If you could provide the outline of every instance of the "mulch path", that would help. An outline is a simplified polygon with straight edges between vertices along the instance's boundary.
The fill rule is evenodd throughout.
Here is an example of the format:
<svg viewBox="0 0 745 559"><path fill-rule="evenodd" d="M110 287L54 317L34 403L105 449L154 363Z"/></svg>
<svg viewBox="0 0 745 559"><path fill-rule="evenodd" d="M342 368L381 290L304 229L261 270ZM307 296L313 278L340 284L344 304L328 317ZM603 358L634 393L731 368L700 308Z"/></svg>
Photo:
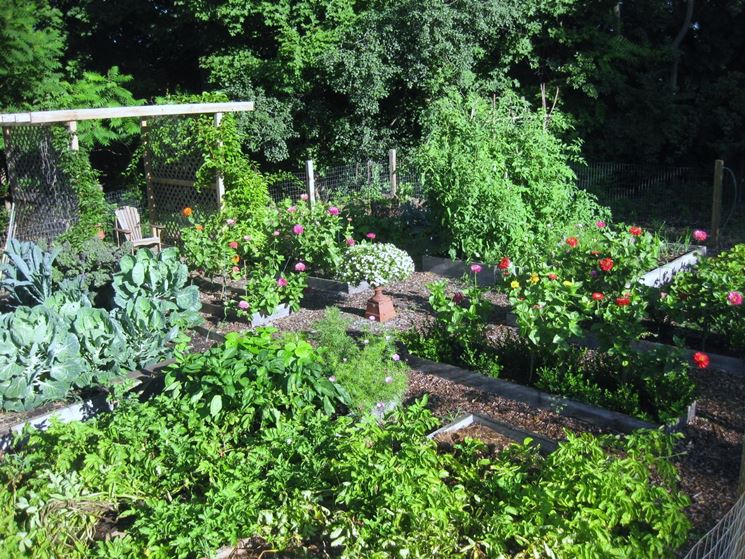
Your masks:
<svg viewBox="0 0 745 559"><path fill-rule="evenodd" d="M693 501L687 512L693 526L688 547L712 527L734 505L745 424L745 374L731 374L713 370L697 371L693 373L698 386L697 403L697 418L682 431L684 436L679 445L679 453L675 458L680 474L682 487ZM429 394L429 408L445 423L464 413L476 413L555 440L564 438L565 430L598 433L598 429L583 422L510 400L412 370L407 401ZM314 323L321 318L325 307L335 305L352 320L352 329L369 328L374 331L393 331L425 326L432 318L433 314L428 302L427 284L441 278L433 274L417 272L408 281L391 284L384 291L394 299L398 316L382 325L363 319L366 302L372 293L363 293L342 298L332 293L309 291L303 301L301 310L286 318L276 320L273 325L283 331L312 331ZM490 294L489 299L493 304L492 331L504 328L496 325L503 320L509 305L504 295ZM247 324L210 319L210 325L220 332L247 330ZM458 282L450 281L450 291L455 292L459 287Z"/></svg>

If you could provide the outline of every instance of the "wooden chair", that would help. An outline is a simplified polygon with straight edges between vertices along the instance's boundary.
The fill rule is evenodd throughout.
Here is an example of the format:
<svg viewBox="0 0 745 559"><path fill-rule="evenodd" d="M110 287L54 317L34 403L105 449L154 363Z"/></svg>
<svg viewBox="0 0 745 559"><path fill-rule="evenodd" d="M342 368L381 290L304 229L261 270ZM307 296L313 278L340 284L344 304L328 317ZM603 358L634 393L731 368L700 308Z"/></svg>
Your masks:
<svg viewBox="0 0 745 559"><path fill-rule="evenodd" d="M161 243L160 232L163 228L163 226L151 224L153 237L143 237L142 232L140 216L136 207L125 206L115 210L115 220L114 229L118 246L122 245L121 244L120 234L124 234L126 240L132 244L132 253L137 247L157 246L159 252L161 249Z"/></svg>

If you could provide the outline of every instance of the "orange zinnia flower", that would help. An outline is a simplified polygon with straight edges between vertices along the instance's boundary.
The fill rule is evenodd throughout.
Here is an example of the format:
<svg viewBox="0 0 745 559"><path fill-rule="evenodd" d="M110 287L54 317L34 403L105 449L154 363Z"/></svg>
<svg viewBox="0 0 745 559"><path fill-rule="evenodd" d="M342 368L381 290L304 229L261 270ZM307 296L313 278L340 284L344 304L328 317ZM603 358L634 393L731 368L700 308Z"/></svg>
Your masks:
<svg viewBox="0 0 745 559"><path fill-rule="evenodd" d="M195 225L195 229L198 231L203 231L204 227L200 224L196 224L198 225Z"/></svg>
<svg viewBox="0 0 745 559"><path fill-rule="evenodd" d="M189 217L191 216L193 212L192 208L188 207L185 207L182 211L183 216L188 218Z"/></svg>

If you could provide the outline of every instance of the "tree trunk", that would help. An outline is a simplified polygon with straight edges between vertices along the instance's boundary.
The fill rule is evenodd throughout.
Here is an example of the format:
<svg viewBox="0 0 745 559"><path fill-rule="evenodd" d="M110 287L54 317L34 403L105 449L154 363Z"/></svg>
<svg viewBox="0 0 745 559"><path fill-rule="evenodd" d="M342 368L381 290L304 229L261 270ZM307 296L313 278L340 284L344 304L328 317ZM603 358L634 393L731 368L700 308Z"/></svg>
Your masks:
<svg viewBox="0 0 745 559"><path fill-rule="evenodd" d="M683 23L671 46L671 50L673 54L673 59L670 80L670 87L673 94L677 93L678 87L678 71L681 54L680 47L690 27L693 13L694 4L694 0L687 0L686 15Z"/></svg>

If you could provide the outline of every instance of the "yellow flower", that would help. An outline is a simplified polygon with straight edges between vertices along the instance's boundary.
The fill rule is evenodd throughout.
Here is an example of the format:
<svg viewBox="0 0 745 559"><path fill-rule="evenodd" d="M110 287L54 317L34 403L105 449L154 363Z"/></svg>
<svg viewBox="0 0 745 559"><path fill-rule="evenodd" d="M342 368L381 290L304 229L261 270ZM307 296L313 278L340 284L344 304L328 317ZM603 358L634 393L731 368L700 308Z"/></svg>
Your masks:
<svg viewBox="0 0 745 559"><path fill-rule="evenodd" d="M539 277L537 273L531 273L530 279L530 283L535 284L539 282Z"/></svg>
<svg viewBox="0 0 745 559"><path fill-rule="evenodd" d="M232 261L237 264L240 261L240 257L238 255L234 255L232 258Z"/></svg>
<svg viewBox="0 0 745 559"><path fill-rule="evenodd" d="M520 285L519 281L515 280L513 280L510 284L511 288L513 289L517 289L521 286Z"/></svg>
<svg viewBox="0 0 745 559"><path fill-rule="evenodd" d="M566 280L562 282L564 286L569 287L573 285L572 281Z"/></svg>

